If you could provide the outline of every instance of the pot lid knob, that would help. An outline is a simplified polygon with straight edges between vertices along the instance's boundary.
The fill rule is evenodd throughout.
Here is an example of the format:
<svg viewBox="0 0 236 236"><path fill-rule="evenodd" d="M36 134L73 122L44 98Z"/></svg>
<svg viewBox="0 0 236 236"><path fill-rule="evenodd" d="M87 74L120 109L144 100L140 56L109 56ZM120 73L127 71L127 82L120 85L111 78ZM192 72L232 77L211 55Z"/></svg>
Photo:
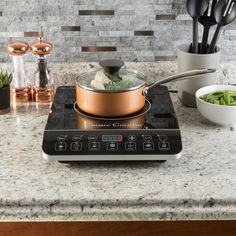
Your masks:
<svg viewBox="0 0 236 236"><path fill-rule="evenodd" d="M108 74L113 75L117 75L120 69L124 64L124 62L120 60L102 60L104 61L100 61L99 64L102 68L103 66L104 71Z"/></svg>
<svg viewBox="0 0 236 236"><path fill-rule="evenodd" d="M21 56L25 54L27 53L25 52L27 52L29 48L29 44L23 41L13 41L15 42L10 42L7 46L7 50L9 54L9 55L16 56Z"/></svg>
<svg viewBox="0 0 236 236"><path fill-rule="evenodd" d="M30 48L33 54L42 56L45 55L50 54L52 50L52 43L51 43L48 41L44 40L42 36L40 36L38 40L34 41L31 45Z"/></svg>

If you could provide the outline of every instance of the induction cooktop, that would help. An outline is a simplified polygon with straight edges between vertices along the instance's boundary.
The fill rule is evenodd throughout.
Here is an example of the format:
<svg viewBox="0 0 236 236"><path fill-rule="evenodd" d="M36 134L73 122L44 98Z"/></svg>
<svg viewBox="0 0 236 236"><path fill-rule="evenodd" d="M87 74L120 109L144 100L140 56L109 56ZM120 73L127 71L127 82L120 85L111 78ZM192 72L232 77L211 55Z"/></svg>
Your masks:
<svg viewBox="0 0 236 236"><path fill-rule="evenodd" d="M44 133L42 149L43 149L43 157L48 160L63 161L134 161L167 160L180 158L182 149L181 135L175 112L173 106L167 87L163 86L159 86L151 90L147 98L144 108L138 112L130 116L113 118L101 117L97 117L83 112L76 104L76 91L74 86L62 86L57 89L45 129Z"/></svg>

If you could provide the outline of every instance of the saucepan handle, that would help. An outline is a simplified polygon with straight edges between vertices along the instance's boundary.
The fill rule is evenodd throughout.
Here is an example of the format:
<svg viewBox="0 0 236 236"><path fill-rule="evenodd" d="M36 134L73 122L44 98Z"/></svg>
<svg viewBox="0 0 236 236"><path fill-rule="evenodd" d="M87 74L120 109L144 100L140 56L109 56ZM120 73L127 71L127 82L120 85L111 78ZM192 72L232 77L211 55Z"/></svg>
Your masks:
<svg viewBox="0 0 236 236"><path fill-rule="evenodd" d="M197 79L200 77L196 77L194 76L201 75L211 73L217 72L216 71L216 69L194 69L196 70L191 70L172 75L166 78L164 78L146 86L143 90L143 95L145 96L147 95L149 90L158 85L166 83L173 81L177 81L189 79Z"/></svg>

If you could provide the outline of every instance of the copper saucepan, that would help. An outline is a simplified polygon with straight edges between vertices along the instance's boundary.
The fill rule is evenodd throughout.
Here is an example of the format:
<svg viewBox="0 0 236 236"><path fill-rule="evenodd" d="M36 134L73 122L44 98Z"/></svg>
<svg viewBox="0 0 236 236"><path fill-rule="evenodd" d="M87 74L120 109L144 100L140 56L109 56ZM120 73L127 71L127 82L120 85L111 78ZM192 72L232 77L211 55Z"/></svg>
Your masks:
<svg viewBox="0 0 236 236"><path fill-rule="evenodd" d="M107 117L115 117L126 116L141 110L145 104L146 96L151 88L161 84L176 80L193 79L197 79L196 75L200 75L215 72L215 69L200 69L188 71L173 75L150 84L147 82L145 76L137 71L120 69L125 64L119 60L106 60L99 63L103 68L90 72L82 74L76 79L76 101L79 108L85 112L96 116Z"/></svg>

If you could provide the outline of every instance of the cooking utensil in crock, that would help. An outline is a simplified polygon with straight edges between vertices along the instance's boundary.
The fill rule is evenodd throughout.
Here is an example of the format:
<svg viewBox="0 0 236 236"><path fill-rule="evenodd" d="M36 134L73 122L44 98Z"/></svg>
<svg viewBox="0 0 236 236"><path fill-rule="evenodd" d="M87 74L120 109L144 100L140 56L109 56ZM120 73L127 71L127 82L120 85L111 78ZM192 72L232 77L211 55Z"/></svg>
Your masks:
<svg viewBox="0 0 236 236"><path fill-rule="evenodd" d="M225 26L231 23L236 17L236 1L234 0L219 0L216 5L215 8L215 18L217 23L217 27L216 29L213 37L208 50L208 53L213 53L219 37L220 32L223 26Z"/></svg>
<svg viewBox="0 0 236 236"><path fill-rule="evenodd" d="M146 98L150 89L158 85L169 82L174 80L195 79L194 76L203 74L212 73L216 71L215 69L200 69L188 71L173 75L150 84L146 80L145 76L138 71L121 69L123 63L118 60L106 60L99 63L105 70L101 69L87 73L81 74L76 80L76 101L79 108L85 112L96 116L105 117L114 117L127 116L140 110L144 107Z"/></svg>
<svg viewBox="0 0 236 236"><path fill-rule="evenodd" d="M204 28L204 32L203 33L201 45L200 52L202 54L206 54L207 52L208 39L209 33L211 27L217 24L217 21L216 23L214 12L217 1L218 0L213 0L212 2L210 1L207 9L202 16L199 17L198 21L202 24Z"/></svg>
<svg viewBox="0 0 236 236"><path fill-rule="evenodd" d="M192 49L192 53L198 53L198 19L206 10L208 6L209 2L209 0L187 0L186 7L189 14L192 17L193 21L193 36Z"/></svg>

